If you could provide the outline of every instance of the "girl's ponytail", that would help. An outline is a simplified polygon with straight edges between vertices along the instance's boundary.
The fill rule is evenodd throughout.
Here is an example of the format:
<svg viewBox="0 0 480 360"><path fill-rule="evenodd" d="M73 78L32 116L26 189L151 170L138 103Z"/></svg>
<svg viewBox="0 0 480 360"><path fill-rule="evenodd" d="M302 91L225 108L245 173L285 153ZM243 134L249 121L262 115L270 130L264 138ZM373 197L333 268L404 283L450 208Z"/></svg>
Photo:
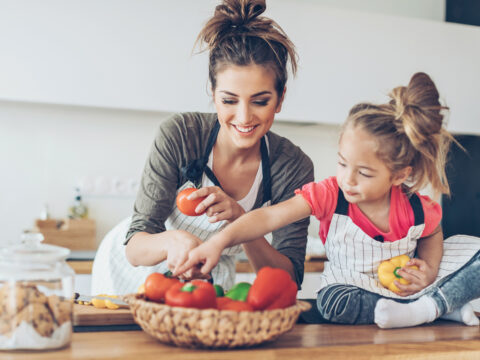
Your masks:
<svg viewBox="0 0 480 360"><path fill-rule="evenodd" d="M390 93L394 122L398 132L406 135L416 152L411 164L413 177L412 181L417 189L430 183L433 190L437 193L449 194L450 191L445 171L446 159L450 143L453 139L452 135L443 127L443 110L449 110L440 104L438 91L432 79L426 73L416 73L412 77L407 87L397 87Z"/></svg>

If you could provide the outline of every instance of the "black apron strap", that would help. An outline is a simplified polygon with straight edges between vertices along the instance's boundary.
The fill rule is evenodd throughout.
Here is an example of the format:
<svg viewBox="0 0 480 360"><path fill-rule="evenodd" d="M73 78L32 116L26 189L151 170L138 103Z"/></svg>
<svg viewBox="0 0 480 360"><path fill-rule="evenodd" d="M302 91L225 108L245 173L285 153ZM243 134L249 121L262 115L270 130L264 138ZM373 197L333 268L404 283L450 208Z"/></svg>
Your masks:
<svg viewBox="0 0 480 360"><path fill-rule="evenodd" d="M207 165L209 156L216 141L217 136L220 128L220 125L217 119L209 135L206 148L203 157L192 161L188 164L181 168L181 172L184 177L188 180L198 185L204 172L209 178L216 186L221 186L212 171Z"/></svg>
<svg viewBox="0 0 480 360"><path fill-rule="evenodd" d="M412 209L414 213L414 224L415 226L419 225L424 224L424 213L420 198L419 198L417 194L413 193L409 199Z"/></svg>
<svg viewBox="0 0 480 360"><path fill-rule="evenodd" d="M268 151L265 139L266 136L262 137L260 146L262 165L262 174L263 180L262 178L263 188L263 203L270 201L272 197L271 190L271 179L270 164Z"/></svg>
<svg viewBox="0 0 480 360"><path fill-rule="evenodd" d="M346 200L344 196L343 191L339 188L338 187L337 205L335 211L336 214L343 215L348 215L348 207L349 203Z"/></svg>

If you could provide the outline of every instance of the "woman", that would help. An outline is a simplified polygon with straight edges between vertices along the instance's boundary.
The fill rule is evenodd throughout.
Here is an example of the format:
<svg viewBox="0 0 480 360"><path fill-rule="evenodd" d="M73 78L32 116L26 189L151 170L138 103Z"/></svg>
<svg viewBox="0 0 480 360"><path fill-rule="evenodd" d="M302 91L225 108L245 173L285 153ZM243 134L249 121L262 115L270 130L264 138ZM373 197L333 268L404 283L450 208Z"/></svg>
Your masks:
<svg viewBox="0 0 480 360"><path fill-rule="evenodd" d="M224 0L200 33L197 41L205 42L209 51L209 77L216 113L177 113L161 124L145 167L132 218L126 236L125 259L116 241L104 239L104 243L116 243L109 249L101 243L94 266L93 289L121 293L135 291L148 273L173 269L184 261L190 250L202 243L228 223L252 209L279 202L293 196L295 189L313 180L313 163L303 152L289 141L269 131L276 113L280 111L285 94L287 77L287 65L289 58L294 74L296 70L296 55L293 44L275 22L261 15L265 9L265 1L251 0ZM271 246L263 237L242 247L255 270L267 265L282 268L288 271L300 287L303 279L304 261L309 220L305 219L274 232ZM241 251L241 246L224 251L218 265L210 272L214 282L228 289L234 284L235 272L234 255ZM192 198L206 197L196 209L197 213L206 212L203 216L191 217L181 214L175 204L176 193L193 184L200 189L193 194ZM186 274L186 278L197 277L201 273L194 271ZM100 261L101 254L108 251L108 260ZM108 286L102 278L109 277Z"/></svg>

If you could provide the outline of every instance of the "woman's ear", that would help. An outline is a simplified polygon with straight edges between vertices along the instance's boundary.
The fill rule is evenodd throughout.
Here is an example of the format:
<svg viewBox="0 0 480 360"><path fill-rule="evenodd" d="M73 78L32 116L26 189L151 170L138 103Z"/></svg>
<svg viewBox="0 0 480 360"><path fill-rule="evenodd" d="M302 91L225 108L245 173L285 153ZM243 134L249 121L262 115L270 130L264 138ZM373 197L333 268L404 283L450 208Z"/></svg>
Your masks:
<svg viewBox="0 0 480 360"><path fill-rule="evenodd" d="M276 109L276 113L279 113L281 110L285 95L286 91L286 87L285 86L282 94L279 100L278 101Z"/></svg>
<svg viewBox="0 0 480 360"><path fill-rule="evenodd" d="M393 185L397 185L396 186L400 185L406 181L410 176L412 171L412 167L410 166L408 166L396 172L393 178Z"/></svg>

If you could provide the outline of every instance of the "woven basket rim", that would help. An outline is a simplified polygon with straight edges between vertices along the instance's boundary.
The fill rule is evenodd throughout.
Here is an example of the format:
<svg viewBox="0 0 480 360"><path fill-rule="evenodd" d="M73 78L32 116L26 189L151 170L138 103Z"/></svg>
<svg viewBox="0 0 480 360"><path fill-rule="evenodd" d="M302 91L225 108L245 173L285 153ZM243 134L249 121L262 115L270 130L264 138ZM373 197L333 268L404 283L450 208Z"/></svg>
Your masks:
<svg viewBox="0 0 480 360"><path fill-rule="evenodd" d="M189 313L196 312L208 311L225 312L238 312L234 310L221 310L213 308L205 309L190 308L180 307L175 307L165 304L146 300L144 294L136 293L131 294L127 294L121 297L126 303L130 305L140 302L152 307L160 309L165 308L170 308L176 311L188 311ZM268 310L256 310L252 312L257 313L266 313L273 312L284 311L288 309L299 308L301 312L307 311L311 309L311 304L305 301L297 299L295 304L291 305L290 307L278 309ZM248 313L247 310L243 312Z"/></svg>
<svg viewBox="0 0 480 360"><path fill-rule="evenodd" d="M122 297L129 305L134 318L144 331L162 342L178 346L192 348L224 348L247 347L274 340L293 327L300 313L311 308L311 303L297 299L295 304L289 307L281 309L250 311L241 311L176 307L171 306L146 300L143 294L129 294Z"/></svg>

